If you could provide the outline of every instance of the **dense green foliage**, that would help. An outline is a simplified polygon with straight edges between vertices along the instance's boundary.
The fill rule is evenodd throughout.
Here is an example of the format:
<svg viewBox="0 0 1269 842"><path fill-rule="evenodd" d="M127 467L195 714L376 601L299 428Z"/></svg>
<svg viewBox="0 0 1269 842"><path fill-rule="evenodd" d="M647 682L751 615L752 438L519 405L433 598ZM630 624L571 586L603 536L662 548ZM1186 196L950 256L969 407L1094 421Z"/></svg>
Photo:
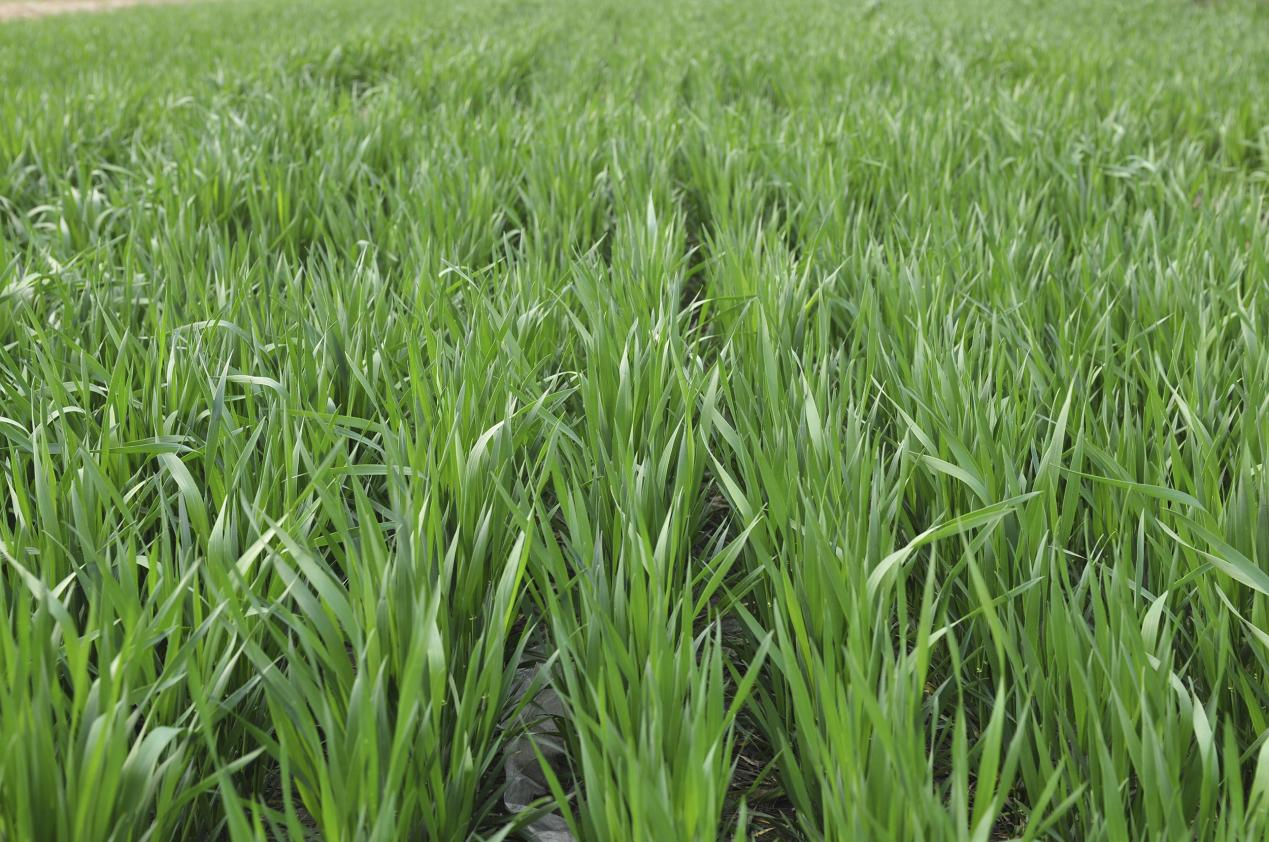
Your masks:
<svg viewBox="0 0 1269 842"><path fill-rule="evenodd" d="M1261 839L1269 832L1269 5L1253 0L878 2L398 2L229 2L0 26L0 840L516 838L534 816L505 808L503 761L539 688L559 694L564 752L541 810L565 816L578 840Z"/></svg>

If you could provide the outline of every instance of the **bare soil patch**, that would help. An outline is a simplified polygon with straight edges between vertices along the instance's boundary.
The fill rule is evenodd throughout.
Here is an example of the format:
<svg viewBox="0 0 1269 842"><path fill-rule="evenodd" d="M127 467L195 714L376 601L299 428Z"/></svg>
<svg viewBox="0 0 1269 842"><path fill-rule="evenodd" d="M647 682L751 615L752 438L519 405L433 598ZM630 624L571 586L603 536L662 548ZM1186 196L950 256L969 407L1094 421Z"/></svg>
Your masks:
<svg viewBox="0 0 1269 842"><path fill-rule="evenodd" d="M28 0L24 2L11 2L11 0L0 0L0 21L35 18L58 14L81 12L101 12L139 5L151 5L183 3L190 0Z"/></svg>

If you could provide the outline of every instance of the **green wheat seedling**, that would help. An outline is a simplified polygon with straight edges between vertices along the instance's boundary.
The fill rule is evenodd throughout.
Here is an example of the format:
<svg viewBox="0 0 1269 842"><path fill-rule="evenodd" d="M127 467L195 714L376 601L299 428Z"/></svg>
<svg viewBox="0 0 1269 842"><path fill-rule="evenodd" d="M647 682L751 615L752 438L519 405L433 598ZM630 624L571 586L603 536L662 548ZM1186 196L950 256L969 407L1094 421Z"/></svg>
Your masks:
<svg viewBox="0 0 1269 842"><path fill-rule="evenodd" d="M1269 840L1269 7L1254 0L1088 0L847 3L610 2L228 0L0 25L0 841L611 839L615 840Z"/></svg>

